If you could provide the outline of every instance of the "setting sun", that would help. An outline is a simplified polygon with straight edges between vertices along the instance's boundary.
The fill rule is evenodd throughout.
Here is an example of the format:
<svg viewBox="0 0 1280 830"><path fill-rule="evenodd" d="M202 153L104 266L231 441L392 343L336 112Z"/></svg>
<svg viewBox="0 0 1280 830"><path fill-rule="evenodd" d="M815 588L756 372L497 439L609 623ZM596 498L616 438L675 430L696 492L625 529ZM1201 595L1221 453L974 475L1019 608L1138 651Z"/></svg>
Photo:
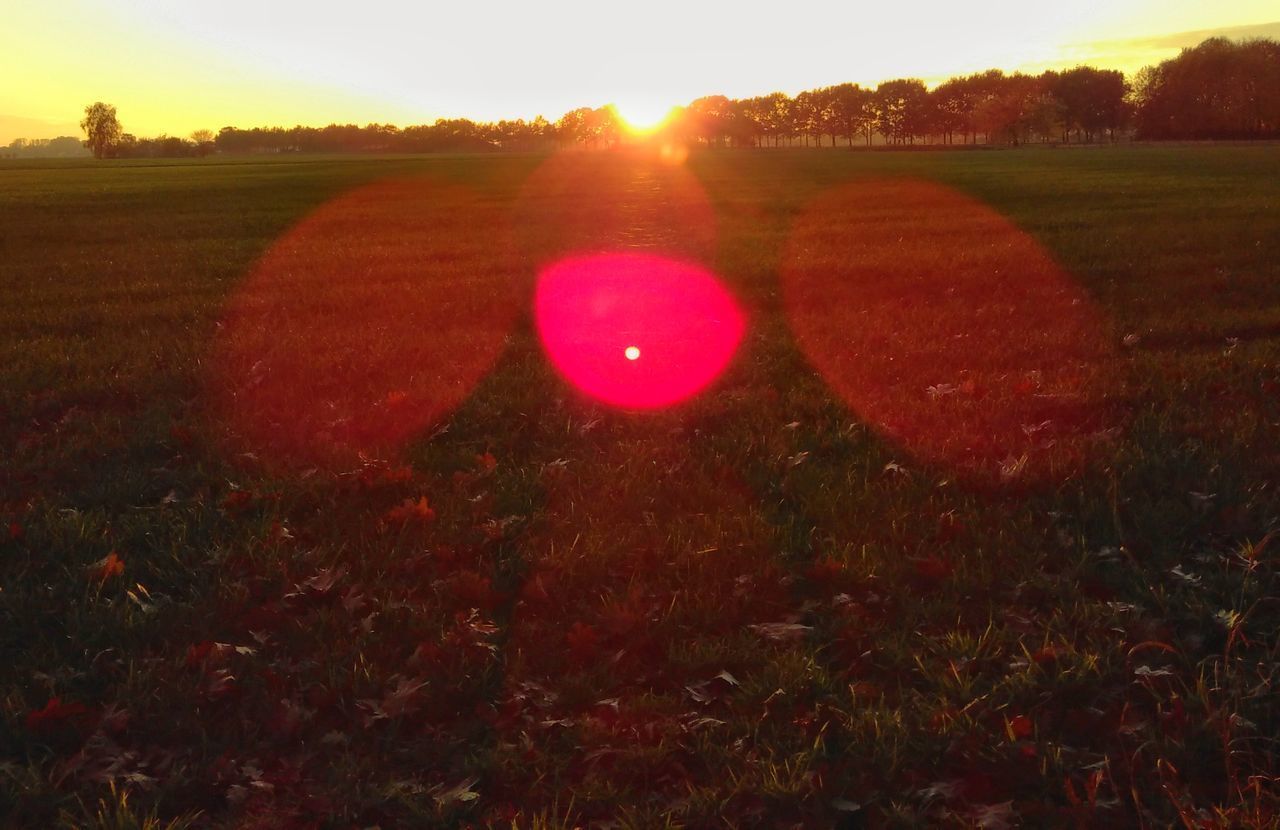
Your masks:
<svg viewBox="0 0 1280 830"><path fill-rule="evenodd" d="M614 104L612 108L630 132L637 134L646 134L655 131L667 121L673 109L670 105L665 105L650 101L623 101Z"/></svg>

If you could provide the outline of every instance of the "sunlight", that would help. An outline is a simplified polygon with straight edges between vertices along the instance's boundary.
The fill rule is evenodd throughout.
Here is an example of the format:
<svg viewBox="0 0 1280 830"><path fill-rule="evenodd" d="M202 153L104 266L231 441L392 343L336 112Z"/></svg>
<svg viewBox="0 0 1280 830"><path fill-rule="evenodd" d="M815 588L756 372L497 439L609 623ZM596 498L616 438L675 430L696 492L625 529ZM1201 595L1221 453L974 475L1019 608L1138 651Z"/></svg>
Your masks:
<svg viewBox="0 0 1280 830"><path fill-rule="evenodd" d="M638 100L620 101L612 105L615 112L623 124L631 133L641 135L654 132L664 124L671 115L673 107L652 101Z"/></svg>

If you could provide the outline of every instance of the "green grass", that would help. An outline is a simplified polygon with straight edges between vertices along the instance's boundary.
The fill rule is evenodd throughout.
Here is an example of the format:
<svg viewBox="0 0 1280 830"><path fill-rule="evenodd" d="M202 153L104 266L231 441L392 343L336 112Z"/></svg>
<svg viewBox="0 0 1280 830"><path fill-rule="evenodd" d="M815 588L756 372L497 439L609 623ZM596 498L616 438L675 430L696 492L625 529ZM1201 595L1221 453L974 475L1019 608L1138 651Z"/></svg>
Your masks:
<svg viewBox="0 0 1280 830"><path fill-rule="evenodd" d="M538 157L214 159L185 163L2 163L0 171L0 826L168 827L580 826L612 819L619 827L794 826L1280 826L1275 686L1280 644L1280 147L1189 147L929 153L729 152L695 154L681 171L610 153L549 163ZM748 311L749 332L727 373L702 395L663 414L621 414L582 399L547 365L525 307L488 374L451 414L402 450L309 470L247 460L234 414L209 404L225 310L271 245L313 210L362 184L412 175L465 188L516 221L512 229L460 225L449 233L505 258L513 285L526 292L538 264L586 246L672 249L710 264ZM793 225L831 187L888 175L934 180L979 200L1033 236L1097 306L1111 358L1105 404L1121 416L1114 437L1073 476L1037 483L990 483L917 459L847 407L808 363L788 323L781 280ZM298 292L295 320L365 320L320 263ZM384 311L414 278L358 294ZM420 279L464 279L471 260L431 265ZM425 495L435 520L396 519L395 507ZM843 213L830 235L856 244L856 221ZM115 551L125 570L99 579L93 567ZM390 255L413 267L416 249L390 241ZM37 717L53 697L69 708Z"/></svg>

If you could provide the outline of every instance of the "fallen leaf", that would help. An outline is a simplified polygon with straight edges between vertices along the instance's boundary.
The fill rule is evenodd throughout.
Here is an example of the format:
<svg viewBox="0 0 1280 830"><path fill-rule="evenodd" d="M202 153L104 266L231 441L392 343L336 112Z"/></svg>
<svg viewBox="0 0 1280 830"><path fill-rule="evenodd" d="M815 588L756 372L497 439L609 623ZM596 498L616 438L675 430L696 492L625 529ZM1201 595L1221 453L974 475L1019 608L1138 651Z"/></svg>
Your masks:
<svg viewBox="0 0 1280 830"><path fill-rule="evenodd" d="M77 703L63 703L60 697L52 697L42 709L28 712L25 719L25 724L28 730L37 734L47 734L62 725L74 719L82 718L88 714L88 710L84 705Z"/></svg>
<svg viewBox="0 0 1280 830"><path fill-rule="evenodd" d="M740 682L727 670L723 670L714 677L721 680L722 680L734 687L740 686Z"/></svg>
<svg viewBox="0 0 1280 830"><path fill-rule="evenodd" d="M124 562L115 551L111 551L107 556L90 566L90 576L94 581L103 582L110 578L124 573Z"/></svg>
<svg viewBox="0 0 1280 830"><path fill-rule="evenodd" d="M958 388L955 385L947 383L942 383L927 387L926 391L929 397L935 400L939 398L955 394Z"/></svg>
<svg viewBox="0 0 1280 830"><path fill-rule="evenodd" d="M455 801L462 802L469 802L479 798L479 794L472 790L479 779L478 777L471 777L449 788L436 791L433 796L439 805L443 806Z"/></svg>
<svg viewBox="0 0 1280 830"><path fill-rule="evenodd" d="M399 505L388 511L385 518L388 523L405 524L412 522L428 523L435 519L435 512L429 505L426 497L422 496L417 499L407 498Z"/></svg>
<svg viewBox="0 0 1280 830"><path fill-rule="evenodd" d="M970 816L977 827L983 830L1006 830L1013 826L1013 822L1017 817L1011 801L1001 803L978 806L971 811Z"/></svg>
<svg viewBox="0 0 1280 830"><path fill-rule="evenodd" d="M779 623L765 623L749 625L748 628L767 639L780 642L803 639L813 627L800 624L777 622Z"/></svg>

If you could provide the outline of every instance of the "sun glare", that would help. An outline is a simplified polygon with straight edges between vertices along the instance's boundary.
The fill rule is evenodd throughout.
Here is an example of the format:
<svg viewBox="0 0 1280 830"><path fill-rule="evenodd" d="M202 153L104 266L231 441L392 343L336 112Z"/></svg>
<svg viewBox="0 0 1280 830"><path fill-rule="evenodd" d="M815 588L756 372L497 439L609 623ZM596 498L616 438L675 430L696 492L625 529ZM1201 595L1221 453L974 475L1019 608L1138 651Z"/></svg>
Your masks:
<svg viewBox="0 0 1280 830"><path fill-rule="evenodd" d="M653 132L663 125L670 115L672 107L649 101L622 101L613 105L614 110L629 131L636 134L645 134Z"/></svg>

